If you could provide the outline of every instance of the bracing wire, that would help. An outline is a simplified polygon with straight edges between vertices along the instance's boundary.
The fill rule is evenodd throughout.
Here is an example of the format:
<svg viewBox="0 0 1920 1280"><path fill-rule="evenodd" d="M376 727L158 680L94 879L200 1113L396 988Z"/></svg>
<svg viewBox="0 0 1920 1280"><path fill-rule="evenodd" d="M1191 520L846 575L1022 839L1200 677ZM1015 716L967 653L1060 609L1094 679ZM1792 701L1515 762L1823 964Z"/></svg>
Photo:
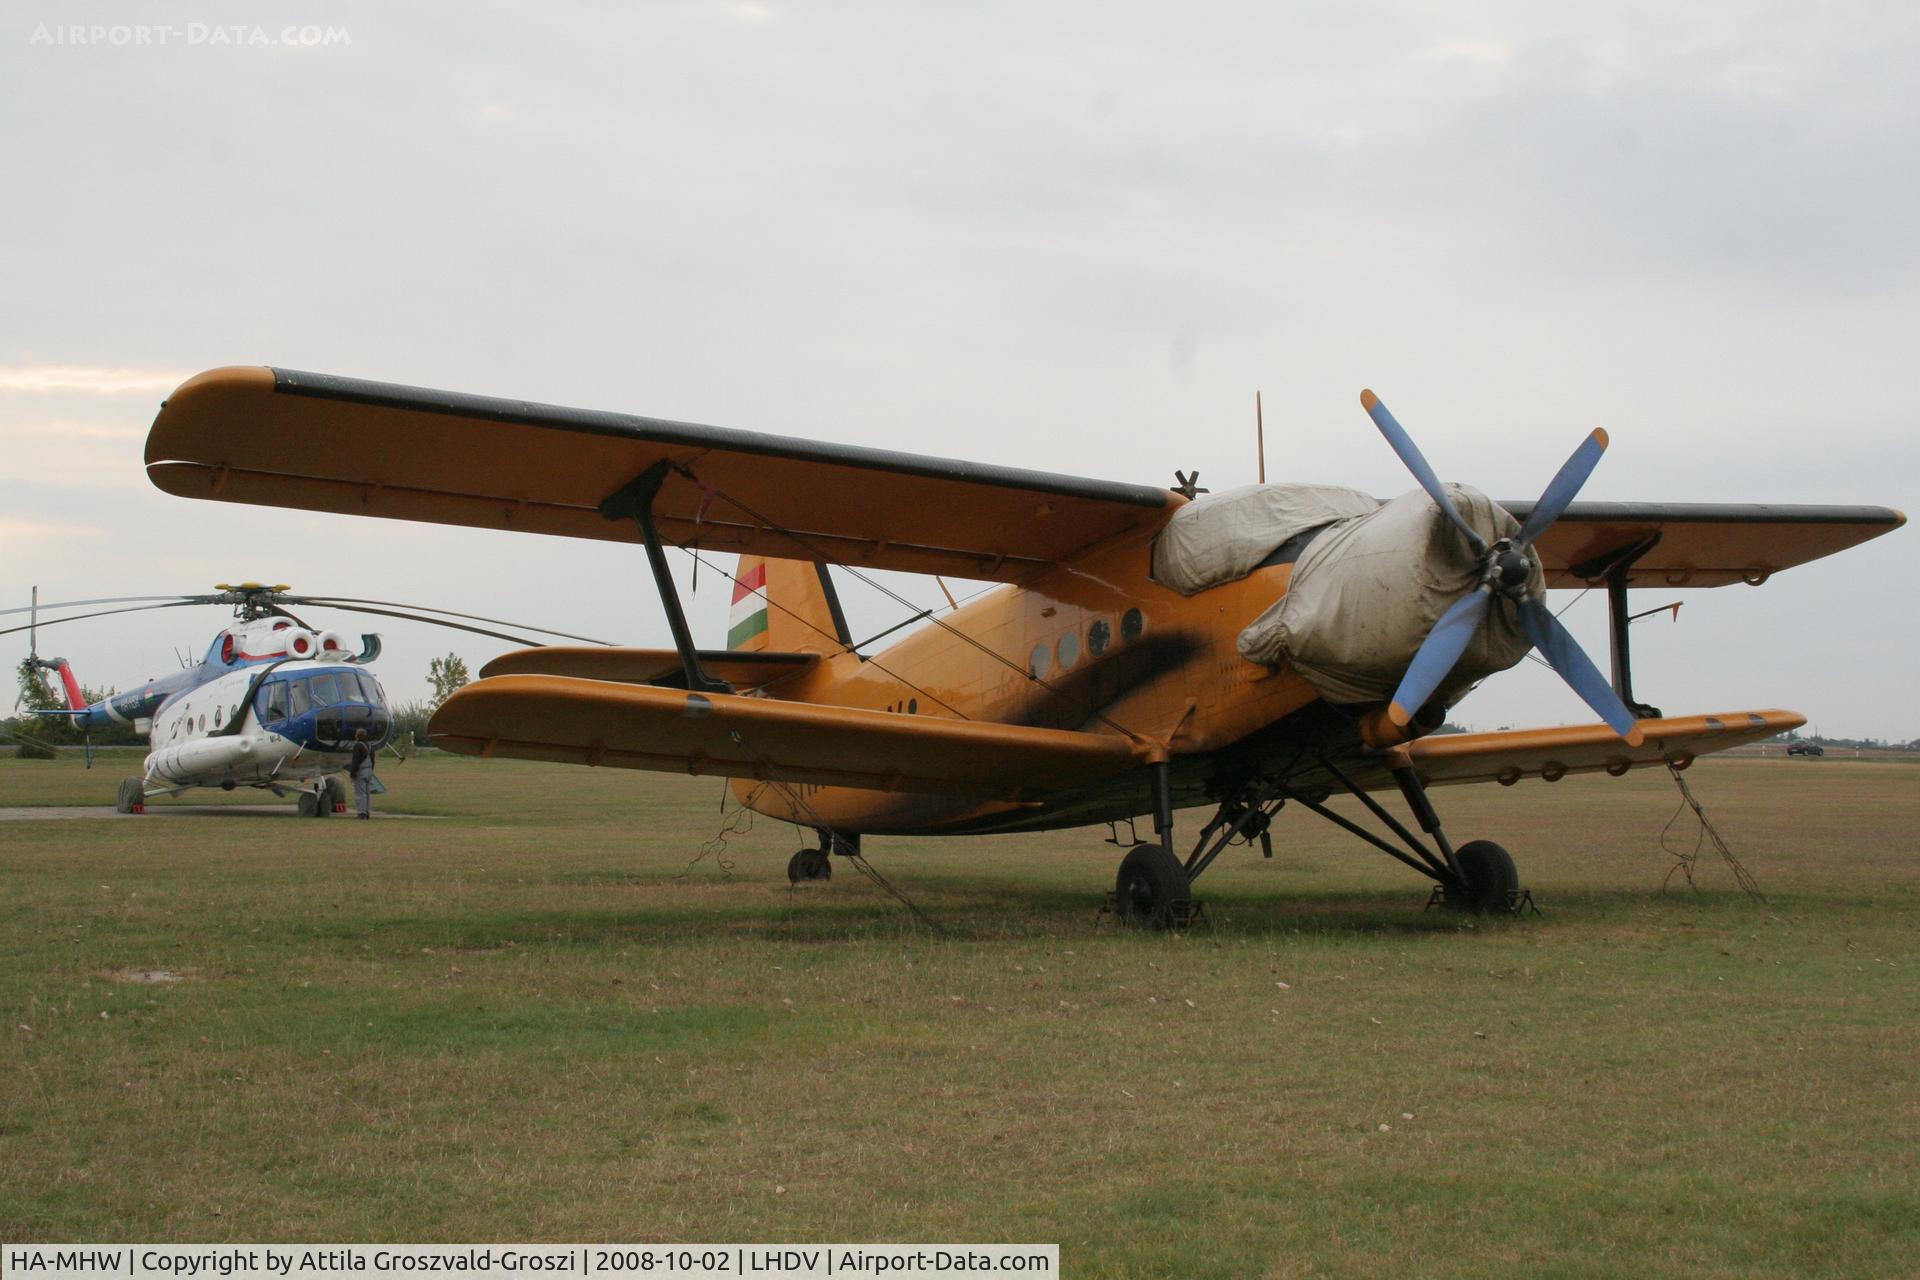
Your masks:
<svg viewBox="0 0 1920 1280"><path fill-rule="evenodd" d="M675 470L706 492L727 502L763 528L789 539L818 561L827 562L833 560L797 533L779 525L730 494L708 485L684 464L674 463ZM947 621L936 617L930 617L930 622L981 653L1048 691L1065 696L1064 691L1032 670L1029 666L1002 653ZM914 602L851 565L841 564L842 568L857 580L910 610L916 609ZM1105 726L1130 739L1141 742L1142 736L1112 720L1097 709L1089 708L1089 714Z"/></svg>

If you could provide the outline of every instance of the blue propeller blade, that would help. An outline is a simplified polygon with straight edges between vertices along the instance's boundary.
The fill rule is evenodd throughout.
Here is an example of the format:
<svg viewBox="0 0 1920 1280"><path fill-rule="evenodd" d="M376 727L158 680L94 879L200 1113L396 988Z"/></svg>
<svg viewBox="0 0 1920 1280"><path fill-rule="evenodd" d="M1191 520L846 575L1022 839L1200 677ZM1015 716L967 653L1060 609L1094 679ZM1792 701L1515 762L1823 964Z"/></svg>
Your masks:
<svg viewBox="0 0 1920 1280"><path fill-rule="evenodd" d="M1486 615L1492 596L1483 585L1454 603L1438 620L1416 654L1394 695L1389 708L1389 719L1397 726L1406 726L1431 697L1456 664Z"/></svg>
<svg viewBox="0 0 1920 1280"><path fill-rule="evenodd" d="M1549 484L1527 519L1516 541L1516 546L1524 551L1560 517L1581 489L1607 448L1609 438L1604 430L1596 428L1576 449Z"/></svg>
<svg viewBox="0 0 1920 1280"><path fill-rule="evenodd" d="M1409 435L1370 389L1362 391L1361 402L1391 447L1422 487L1464 536L1476 557L1484 556L1487 549L1485 542L1460 514L1434 472Z"/></svg>
<svg viewBox="0 0 1920 1280"><path fill-rule="evenodd" d="M1559 675L1615 732L1633 746L1639 746L1644 741L1636 719L1577 643L1539 599L1531 598L1521 603L1522 623L1535 646Z"/></svg>

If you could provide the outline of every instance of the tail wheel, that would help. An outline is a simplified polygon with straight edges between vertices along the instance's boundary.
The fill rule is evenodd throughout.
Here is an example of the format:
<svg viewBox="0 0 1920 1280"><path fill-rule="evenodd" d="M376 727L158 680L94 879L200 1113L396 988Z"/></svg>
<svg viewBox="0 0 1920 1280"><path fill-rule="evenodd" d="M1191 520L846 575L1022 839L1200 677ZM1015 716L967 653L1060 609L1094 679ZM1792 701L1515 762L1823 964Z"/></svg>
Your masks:
<svg viewBox="0 0 1920 1280"><path fill-rule="evenodd" d="M1491 841L1480 840L1469 843L1456 850L1455 856L1465 883L1449 891L1448 902L1474 915L1506 910L1520 887L1515 863L1505 847Z"/></svg>
<svg viewBox="0 0 1920 1280"><path fill-rule="evenodd" d="M116 802L116 812L123 814L131 814L144 803L144 781L140 778L124 778L119 786Z"/></svg>
<svg viewBox="0 0 1920 1280"><path fill-rule="evenodd" d="M1191 889L1184 866L1162 844L1141 842L1132 848L1121 862L1116 881L1115 896L1116 911L1123 923L1151 927L1165 927L1171 918L1173 902L1190 898Z"/></svg>
<svg viewBox="0 0 1920 1280"><path fill-rule="evenodd" d="M787 872L791 883L830 879L832 871L830 858L825 851L816 849L802 849L790 857Z"/></svg>

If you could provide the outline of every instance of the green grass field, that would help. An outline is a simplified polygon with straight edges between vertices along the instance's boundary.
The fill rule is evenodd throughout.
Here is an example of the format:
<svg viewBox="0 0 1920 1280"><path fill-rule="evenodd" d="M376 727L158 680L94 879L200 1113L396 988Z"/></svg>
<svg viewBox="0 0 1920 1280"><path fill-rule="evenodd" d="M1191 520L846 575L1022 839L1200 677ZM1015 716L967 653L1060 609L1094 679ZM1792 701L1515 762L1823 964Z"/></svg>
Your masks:
<svg viewBox="0 0 1920 1280"><path fill-rule="evenodd" d="M1060 1241L1066 1274L1084 1276L1912 1276L1920 1266L1920 931L1920 770L1840 761L1701 761L1687 777L1768 896L1747 901L1708 848L1688 889L1659 842L1678 797L1664 773L1436 793L1453 836L1507 842L1546 914L1493 922L1425 912L1417 878L1303 812L1281 815L1273 862L1236 849L1200 882L1215 928L1182 936L1128 934L1095 919L1118 857L1096 831L950 841L875 839L867 856L945 929L937 935L844 863L831 883L787 887L793 829L766 821L699 856L722 822L717 781L430 757L387 769L387 809L443 818L366 823L242 815L0 823L0 1240L301 1240ZM121 768L0 760L0 805L109 803Z"/></svg>

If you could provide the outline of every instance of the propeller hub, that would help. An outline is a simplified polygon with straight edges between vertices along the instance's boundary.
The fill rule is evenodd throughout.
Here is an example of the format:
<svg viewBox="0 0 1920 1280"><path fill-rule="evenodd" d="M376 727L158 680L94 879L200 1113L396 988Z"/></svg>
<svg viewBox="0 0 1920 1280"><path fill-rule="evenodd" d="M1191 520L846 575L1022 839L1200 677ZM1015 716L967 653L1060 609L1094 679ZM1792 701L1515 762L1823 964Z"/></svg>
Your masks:
<svg viewBox="0 0 1920 1280"><path fill-rule="evenodd" d="M1527 552L1503 541L1494 548L1491 556L1490 575L1494 585L1504 594L1515 596L1524 588L1531 574L1532 562Z"/></svg>

